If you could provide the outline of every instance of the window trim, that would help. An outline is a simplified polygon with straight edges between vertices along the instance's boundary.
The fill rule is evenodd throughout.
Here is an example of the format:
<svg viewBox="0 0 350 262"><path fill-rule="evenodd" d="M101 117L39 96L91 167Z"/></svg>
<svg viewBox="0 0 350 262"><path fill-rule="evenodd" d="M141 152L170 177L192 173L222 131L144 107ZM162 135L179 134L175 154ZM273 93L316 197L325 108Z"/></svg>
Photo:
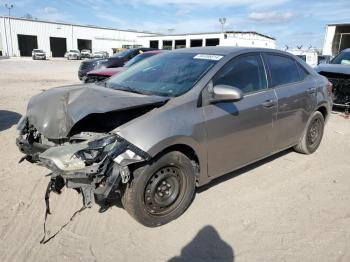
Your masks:
<svg viewBox="0 0 350 262"><path fill-rule="evenodd" d="M280 53L268 52L264 52L263 51L262 56L265 62L267 70L268 70L269 82L270 83L269 87L272 88L277 88L289 86L304 82L311 75L309 71L304 68L297 60L290 56L285 54ZM272 76L270 67L268 63L268 59L267 55L279 56L282 57L292 60L296 65L298 73L299 79L299 81L282 84L274 86L273 87L272 80ZM301 79L300 73L298 67L298 65L306 72L308 76L302 80Z"/></svg>
<svg viewBox="0 0 350 262"><path fill-rule="evenodd" d="M224 67L233 61L237 59L239 59L243 57L255 55L259 56L261 60L264 74L265 75L266 83L266 88L258 90L245 93L243 93L243 96L264 92L270 89L270 85L268 75L267 68L261 52L250 52L242 54L241 54L232 58L223 65L222 66L214 75L210 80L205 86L203 90L207 88L208 84L224 69Z"/></svg>

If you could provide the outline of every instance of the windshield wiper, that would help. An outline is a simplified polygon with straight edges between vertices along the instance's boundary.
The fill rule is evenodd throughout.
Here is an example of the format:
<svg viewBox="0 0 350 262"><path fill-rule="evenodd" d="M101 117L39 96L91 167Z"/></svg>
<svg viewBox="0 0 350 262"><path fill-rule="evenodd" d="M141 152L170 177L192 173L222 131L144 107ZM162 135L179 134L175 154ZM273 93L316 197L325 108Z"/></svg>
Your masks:
<svg viewBox="0 0 350 262"><path fill-rule="evenodd" d="M113 86L111 87L117 90L125 91L139 94L143 94L144 96L144 93L140 91L136 90L131 87L126 85L122 85L118 84L117 87Z"/></svg>

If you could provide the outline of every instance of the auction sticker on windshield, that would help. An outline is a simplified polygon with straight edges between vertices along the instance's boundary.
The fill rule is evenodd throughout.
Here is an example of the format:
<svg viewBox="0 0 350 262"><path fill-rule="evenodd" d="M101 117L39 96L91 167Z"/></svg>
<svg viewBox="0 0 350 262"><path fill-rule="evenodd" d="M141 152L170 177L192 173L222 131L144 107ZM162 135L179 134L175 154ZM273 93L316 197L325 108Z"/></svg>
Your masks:
<svg viewBox="0 0 350 262"><path fill-rule="evenodd" d="M218 61L224 57L219 55L202 54L198 54L193 58L196 59L211 60Z"/></svg>

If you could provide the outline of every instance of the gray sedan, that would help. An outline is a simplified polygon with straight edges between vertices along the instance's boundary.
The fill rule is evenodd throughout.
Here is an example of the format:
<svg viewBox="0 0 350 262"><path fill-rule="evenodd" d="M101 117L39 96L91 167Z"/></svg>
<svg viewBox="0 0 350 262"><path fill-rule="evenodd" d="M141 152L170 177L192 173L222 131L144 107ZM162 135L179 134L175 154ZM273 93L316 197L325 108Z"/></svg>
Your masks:
<svg viewBox="0 0 350 262"><path fill-rule="evenodd" d="M194 196L196 187L209 183L213 179L286 149L293 147L296 151L306 154L315 153L321 142L325 123L329 117L332 104L331 98L332 86L325 77L319 75L299 58L285 52L275 50L226 47L208 47L177 50L158 55L141 62L107 81L98 86L94 84L71 86L47 90L31 98L26 114L18 124L19 136L16 143L24 155L23 159L46 167L53 172L47 191L59 192L63 186L77 189L83 196L84 207L90 207L96 199L104 200L118 193L126 210L137 220L144 225L152 227L167 223L180 216L189 206Z"/></svg>

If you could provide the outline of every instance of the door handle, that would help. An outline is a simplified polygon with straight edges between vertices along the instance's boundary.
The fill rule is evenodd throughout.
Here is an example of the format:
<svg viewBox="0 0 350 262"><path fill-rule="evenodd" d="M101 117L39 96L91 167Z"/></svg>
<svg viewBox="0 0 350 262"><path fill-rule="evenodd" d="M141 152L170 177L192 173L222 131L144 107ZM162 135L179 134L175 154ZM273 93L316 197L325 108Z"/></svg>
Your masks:
<svg viewBox="0 0 350 262"><path fill-rule="evenodd" d="M306 91L310 94L312 94L316 93L316 88L310 88Z"/></svg>
<svg viewBox="0 0 350 262"><path fill-rule="evenodd" d="M262 103L262 106L268 108L272 107L276 105L276 101L274 100L270 100L272 99L268 100L267 100Z"/></svg>

